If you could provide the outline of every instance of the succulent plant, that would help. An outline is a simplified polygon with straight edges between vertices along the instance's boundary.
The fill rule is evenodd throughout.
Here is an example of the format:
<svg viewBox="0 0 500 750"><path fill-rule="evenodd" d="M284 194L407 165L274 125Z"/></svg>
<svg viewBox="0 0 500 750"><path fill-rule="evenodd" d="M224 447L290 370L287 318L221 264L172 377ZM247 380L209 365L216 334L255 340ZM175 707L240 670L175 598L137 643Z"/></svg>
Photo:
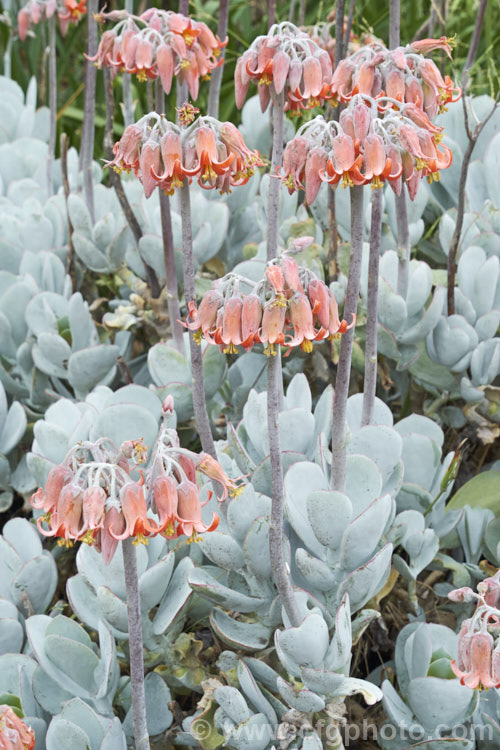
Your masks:
<svg viewBox="0 0 500 750"><path fill-rule="evenodd" d="M35 423L32 450L27 459L28 466L38 485L44 485L51 467L55 464L61 463L71 447L77 443L88 439L95 440L100 437L110 437L114 443L119 445L126 440L136 439L137 435L143 438L147 446L152 446L157 434L161 410L161 402L153 392L142 386L132 384L113 391L105 386L98 386L82 401L75 402L67 398L60 399L47 408L44 419L39 420Z"/></svg>
<svg viewBox="0 0 500 750"><path fill-rule="evenodd" d="M477 705L478 694L461 684L454 676L450 664L457 654L458 640L456 634L450 629L442 625L413 622L403 628L397 639L394 664L398 682L399 693L388 679L382 682L383 705L388 717L388 725L396 729L388 741L389 732L380 731L381 745L388 750L401 750L423 741L441 738L451 747L462 747L463 740L452 734L457 725L463 726L470 720Z"/></svg>
<svg viewBox="0 0 500 750"><path fill-rule="evenodd" d="M24 632L23 627L24 619L33 614L44 613L52 600L57 584L57 568L53 556L43 548L36 528L27 519L15 518L7 522L0 537L0 593L2 605L2 617L12 622L5 623L5 628L2 633L2 653L20 651L24 642Z"/></svg>
<svg viewBox="0 0 500 750"><path fill-rule="evenodd" d="M159 537L151 539L147 547L139 546L137 552L140 596L143 609L143 627L145 647L153 654L157 662L171 646L171 641L160 638L173 627L177 633L184 618L193 592L187 582L188 573L195 566L190 556L182 557L175 566L175 552L167 550L167 541ZM68 597L73 609L81 621L96 630L100 620L106 622L114 636L121 641L128 640L127 610L123 562L118 552L109 565L105 565L100 554L91 547L81 545L77 554L78 575L69 578L67 584ZM150 619L148 612L155 609L154 617Z"/></svg>
<svg viewBox="0 0 500 750"><path fill-rule="evenodd" d="M23 490L21 476L23 469L22 465L18 470L14 469L15 461L14 450L24 435L27 424L26 412L18 401L13 401L9 408L3 384L0 380L0 423L1 427L0 434L0 512L7 510L13 502L12 484Z"/></svg>
<svg viewBox="0 0 500 750"><path fill-rule="evenodd" d="M381 354L397 362L397 370L404 370L414 363L420 354L418 346L435 328L440 318L445 302L446 293L444 288L439 287L432 292L433 282L431 269L424 261L410 260L408 289L405 299L397 291L398 257L395 250L388 250L380 257L378 314L379 325L378 332L379 350ZM362 295L366 300L367 290L367 266L365 266L361 286Z"/></svg>
<svg viewBox="0 0 500 750"><path fill-rule="evenodd" d="M189 348L186 344L186 354L179 353L171 343L162 343L152 346L148 353L148 366L150 375L156 387L156 391L162 400L169 394L175 398L175 407L178 418L181 422L189 420L193 416L192 387ZM203 346L203 362L204 378L207 401L215 395L222 383L226 372L226 357L220 353L216 347Z"/></svg>

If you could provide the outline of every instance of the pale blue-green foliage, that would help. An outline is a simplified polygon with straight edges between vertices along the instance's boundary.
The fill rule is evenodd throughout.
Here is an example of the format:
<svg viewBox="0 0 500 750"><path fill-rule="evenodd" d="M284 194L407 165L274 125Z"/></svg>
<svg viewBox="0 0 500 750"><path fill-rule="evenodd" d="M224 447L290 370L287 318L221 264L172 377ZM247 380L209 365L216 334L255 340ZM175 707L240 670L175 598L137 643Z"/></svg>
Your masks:
<svg viewBox="0 0 500 750"><path fill-rule="evenodd" d="M491 384L500 372L500 338L496 335L500 321L500 260L497 254L489 254L483 247L476 245L477 235L469 240L472 244L464 246L459 258L457 270L457 279L458 285L455 290L455 314L441 317L433 331L429 333L426 343L428 354L432 360L462 376L461 383L461 395L468 402L479 402L485 399L482 387Z"/></svg>
<svg viewBox="0 0 500 750"><path fill-rule="evenodd" d="M13 401L9 407L4 387L0 380L0 512L4 511L11 505L13 498L12 487L20 488L20 475L22 471L22 465L18 470L14 468L17 462L15 449L23 437L27 424L26 412L18 401Z"/></svg>
<svg viewBox="0 0 500 750"><path fill-rule="evenodd" d="M405 297L397 292L398 266L398 257L396 251L388 250L381 256L380 263L378 309L378 347L381 354L397 362L397 370L404 370L411 366L419 356L420 352L418 345L430 335L439 321L445 303L446 293L444 288L438 287L432 292L433 282L431 269L425 261L410 260L408 288ZM368 284L368 253L364 252L361 292L366 304Z"/></svg>
<svg viewBox="0 0 500 750"><path fill-rule="evenodd" d="M192 383L189 342L185 335L185 354L180 353L171 343L163 343L157 344L150 348L148 354L148 369L159 396L162 400L169 394L174 397L176 411L179 421L189 420L193 416ZM223 382L227 367L226 358L216 347L202 343L202 354L206 398L209 400L214 397Z"/></svg>
<svg viewBox="0 0 500 750"><path fill-rule="evenodd" d="M3 360L0 370L0 377L8 393L24 400L35 411L43 410L51 401L46 389L52 389L62 395L70 395L70 387L77 398L84 398L93 387L102 382L111 383L116 371L116 358L125 350L130 333L118 334L115 340L121 344L100 344L97 330L85 301L79 291L71 295L71 287L60 260L52 254L37 255L34 259L30 253L17 275L7 272L0 272L0 338Z"/></svg>
<svg viewBox="0 0 500 750"><path fill-rule="evenodd" d="M144 644L149 651L165 655L172 643L162 636L171 631L178 632L184 622L190 606L193 592L187 582L188 573L194 568L193 559L188 555L183 556L187 549L185 544L177 552L169 551L166 540L161 537L153 537L146 546L138 546L137 559L139 586L143 616ZM101 555L91 547L81 546L77 555L78 574L68 579L67 584L68 597L73 609L81 621L96 630L100 619L107 623L113 634L119 641L128 640L128 626L125 583L120 543L111 562L107 567L103 562ZM154 609L155 613L151 620L149 612Z"/></svg>
<svg viewBox="0 0 500 750"><path fill-rule="evenodd" d="M146 446L151 448L156 438L161 412L161 402L154 392L142 386L132 384L113 391L105 386L99 386L89 393L84 401L74 402L67 398L59 399L46 410L44 418L35 422L32 449L27 458L28 466L38 485L43 486L53 465L61 463L68 452L76 443L89 439L94 441L101 437L109 437L117 447L126 440L143 439Z"/></svg>
<svg viewBox="0 0 500 750"><path fill-rule="evenodd" d="M389 731L380 733L383 750L401 750L423 740L431 740L439 737L448 738L446 746L463 750L462 739L451 733L459 725L468 725L478 702L478 693L460 684L451 670L450 662L457 657L458 637L452 630L442 625L413 622L403 628L397 639L395 654L395 662L391 664L397 673L398 691L388 679L382 683L384 709L388 717L388 724L398 728L393 739L383 739L392 736ZM470 750L475 746L472 740L465 746Z"/></svg>
<svg viewBox="0 0 500 750"><path fill-rule="evenodd" d="M369 704L381 699L381 691L375 685L343 675L343 670L348 669L351 645L351 630L348 601L344 601L338 613L334 636L330 639L327 626L318 609L307 610L303 599L303 620L298 628L287 627L276 631L275 642L279 659L286 678L263 662L253 657L239 657L230 651L222 652L217 665L230 684L215 683L211 700L217 705L213 718L213 728L223 735L227 746L236 750L262 750L271 746L286 722L308 717L312 713L318 714L326 708L325 719L329 716L330 704L340 703L346 696L360 693ZM297 737L290 736L288 746L293 747L322 747L321 741L310 723L305 734L299 733ZM183 728L186 733L178 736L182 745L196 745L197 727L191 723L197 718L206 720L205 713L201 711L184 721ZM296 678L304 682L302 687L296 686Z"/></svg>
<svg viewBox="0 0 500 750"><path fill-rule="evenodd" d="M467 403L476 403L486 416L489 411L483 388L493 383L500 371L500 340L497 335L500 318L500 219L499 184L500 137L497 133L500 113L498 107L482 131L473 151L465 191L465 214L458 248L457 285L455 289L455 314L447 317L445 304L442 317L427 337L427 353L432 360L460 377L459 394ZM456 224L458 188L462 156L468 145L467 141L462 107L453 107L438 119L445 128L445 141L452 149L454 156L452 167L444 171L440 182L432 185L432 193L445 210L439 225L439 238L442 252L448 255ZM493 106L493 100L486 95L467 102L472 131L478 122L485 118Z"/></svg>
<svg viewBox="0 0 500 750"><path fill-rule="evenodd" d="M500 204L498 159L500 154L497 135L500 124L500 110L498 106L495 112L484 127L474 148L466 188L468 206L475 210L482 210L486 201L489 197L496 207L500 209ZM451 106L436 119L436 124L444 127L444 135L443 142L450 147L453 153L453 162L449 168L442 171L440 181L432 183L431 190L432 194L445 210L457 206L459 181L463 157L468 145L463 109L461 105ZM467 99L470 127L473 132L477 123L483 121L490 113L494 105L493 99L486 95Z"/></svg>
<svg viewBox="0 0 500 750"><path fill-rule="evenodd" d="M51 601L57 585L57 568L53 556L43 549L39 534L33 524L25 519L13 518L5 524L0 540L0 654L21 652L25 640L24 621L32 613L44 613Z"/></svg>

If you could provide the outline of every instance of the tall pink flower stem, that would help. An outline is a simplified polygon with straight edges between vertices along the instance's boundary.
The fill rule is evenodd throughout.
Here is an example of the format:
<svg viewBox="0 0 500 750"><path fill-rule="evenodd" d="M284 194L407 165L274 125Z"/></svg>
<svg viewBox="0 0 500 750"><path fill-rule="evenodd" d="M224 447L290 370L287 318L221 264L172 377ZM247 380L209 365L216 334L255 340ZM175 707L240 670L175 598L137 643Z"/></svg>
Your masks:
<svg viewBox="0 0 500 750"><path fill-rule="evenodd" d="M47 162L47 192L49 196L53 194L53 168L55 156L56 133L57 127L57 78L56 55L56 13L48 20L49 32L49 106L50 114L49 137L49 144Z"/></svg>
<svg viewBox="0 0 500 750"><path fill-rule="evenodd" d="M355 326L346 331L342 336L336 377L332 429L332 445L331 488L344 493L346 478L346 414ZM360 283L363 242L363 186L355 186L350 188L351 206L351 243L348 281L344 305L344 319L351 320L357 311Z"/></svg>
<svg viewBox="0 0 500 750"><path fill-rule="evenodd" d="M94 133L96 78L96 68L93 62L87 58L85 69L85 87L83 120L80 162L80 167L83 173L83 184L86 203L93 220L94 218L94 201L92 167L94 151ZM87 57L91 58L96 54L98 45L96 16L97 8L97 0L88 0L87 25Z"/></svg>
<svg viewBox="0 0 500 750"><path fill-rule="evenodd" d="M150 750L150 746L146 715L146 702L144 680L143 640L136 554L136 550L132 538L128 538L122 541L122 550L127 600L127 606L129 638L130 675L135 750Z"/></svg>
<svg viewBox="0 0 500 750"><path fill-rule="evenodd" d="M365 349L365 365L362 412L361 422L362 426L370 424L372 419L377 381L377 345L378 311L379 273L383 203L383 189L377 189L373 191L371 211L370 248L369 254L368 277L367 304L366 340Z"/></svg>
<svg viewBox="0 0 500 750"><path fill-rule="evenodd" d="M272 492L271 520L269 535L269 543L272 577L288 617L292 626L297 627L300 623L300 618L291 583L289 573L286 568L283 553L283 519L284 513L283 472L279 429L280 399L280 392L282 385L280 346L276 346L278 350L276 356L270 356L268 363L268 383L267 400Z"/></svg>
<svg viewBox="0 0 500 750"><path fill-rule="evenodd" d="M283 517L284 513L283 472L279 428L279 419L283 388L280 347L278 345L276 356L269 356L268 371L267 409L271 472L272 496L271 521L269 539L270 555L273 579L288 617L294 627L301 623L291 584L289 573L286 569L283 554ZM284 116L284 93L276 94L272 83L273 99L273 135L272 158L268 195L267 260L269 261L276 257L278 250L279 209L280 182L276 175L282 164Z"/></svg>
<svg viewBox="0 0 500 750"><path fill-rule="evenodd" d="M134 109L132 95L132 88L131 86L132 78L131 74L123 73L122 75L123 97L123 114L125 127L126 127L134 122ZM128 14L133 14L133 0L125 0L125 9Z"/></svg>
<svg viewBox="0 0 500 750"><path fill-rule="evenodd" d="M397 223L398 245L397 251L398 255L397 293L406 298L408 286L409 268L411 249L407 209L406 187L403 181L400 195L395 195L395 202ZM389 40L389 48L393 49L399 46L400 42L400 0L390 0L390 17Z"/></svg>
<svg viewBox="0 0 500 750"><path fill-rule="evenodd" d="M176 103L178 108L182 107L188 98L188 90L186 82L180 83L178 78L177 80L176 93ZM182 13L185 17L189 15L189 0L179 0L178 11L181 15Z"/></svg>
<svg viewBox="0 0 500 750"><path fill-rule="evenodd" d="M280 181L277 176L277 172L282 167L283 147L284 113L284 91L277 95L274 89L274 85L272 82L272 98L273 106L272 110L273 124L272 158L268 194L268 203L267 218L268 222L267 231L267 260L269 261L276 257L278 245L279 213Z"/></svg>
<svg viewBox="0 0 500 750"><path fill-rule="evenodd" d="M212 71L210 83L208 105L208 110L207 114L218 119L219 109L220 91L221 87L224 67L223 63L225 51L226 50L222 49L220 55L222 61L220 65ZM221 40L225 40L228 28L229 0L220 0L219 5L219 13L218 20L217 35Z"/></svg>
<svg viewBox="0 0 500 750"><path fill-rule="evenodd" d="M166 280L167 304L174 346L180 353L185 354L183 329L180 323L181 316L178 295L178 289L173 237L170 201L169 197L163 190L159 189L159 197L162 232L164 261ZM156 80L156 110L158 114L164 114L164 94L161 81Z"/></svg>
<svg viewBox="0 0 500 750"><path fill-rule="evenodd" d="M201 346L197 345L193 337L193 332L189 331L189 337L191 358L192 380L192 394L195 420L203 451L216 458L216 454L206 404L203 367ZM182 226L182 240L184 289L186 305L195 300L195 281L190 198L189 181L185 179L180 190L180 202Z"/></svg>

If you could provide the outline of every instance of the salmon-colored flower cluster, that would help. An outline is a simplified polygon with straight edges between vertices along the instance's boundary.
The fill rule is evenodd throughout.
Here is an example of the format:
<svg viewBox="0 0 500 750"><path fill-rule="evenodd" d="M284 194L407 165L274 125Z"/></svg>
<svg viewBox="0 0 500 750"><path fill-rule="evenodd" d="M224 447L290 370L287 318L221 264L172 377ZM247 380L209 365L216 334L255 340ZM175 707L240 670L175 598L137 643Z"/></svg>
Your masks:
<svg viewBox="0 0 500 750"><path fill-rule="evenodd" d="M467 586L449 593L448 597L455 602L464 602L477 601L476 611L472 617L463 621L459 635L458 658L451 662L451 666L461 683L472 689L480 688L500 688L500 570L494 576L486 579L477 585L477 594Z"/></svg>
<svg viewBox="0 0 500 750"><path fill-rule="evenodd" d="M249 48L237 62L235 73L235 88L236 102L238 109L243 105L250 81L255 81L258 85L258 90L262 111L266 111L271 99L270 84L277 95L284 91L285 101L285 110L296 112L318 106L328 97L332 73L332 66L329 54L314 42L310 36L288 21L271 27L267 35L257 37Z"/></svg>
<svg viewBox="0 0 500 750"><path fill-rule="evenodd" d="M35 735L32 729L25 724L17 715L10 705L2 704L0 707L0 750L33 750L35 743Z"/></svg>
<svg viewBox="0 0 500 750"><path fill-rule="evenodd" d="M37 521L38 530L46 537L59 537L59 544L69 546L75 541L81 541L94 546L100 551L107 565L113 557L119 540L134 538L134 544L147 543L147 538L160 534L172 539L183 534L195 540L199 531L210 531L216 528L219 519L214 513L210 525L203 524L201 513L200 490L196 481L196 470L222 485L223 491L220 501L241 491L235 480L229 479L218 462L206 454L199 455L180 448L177 433L163 425L152 455L151 467L145 474L136 467L146 462L147 452L142 441L125 441L118 450L108 438L102 438L95 442L83 442L71 449L62 463L51 469L44 489L40 488L31 498L33 508L44 511ZM150 508L158 515L158 521L151 517ZM139 479L133 478L134 471L140 475ZM170 413L170 407L164 410L164 414Z"/></svg>
<svg viewBox="0 0 500 750"><path fill-rule="evenodd" d="M329 54L333 68L335 64L335 11L330 13L326 22L320 22L312 26L302 28L321 49L325 50ZM359 49L361 45L365 45L374 44L377 40L369 34L363 34L360 38L355 35L351 28L346 54L352 54ZM347 22L345 19L344 26L344 36L347 31Z"/></svg>
<svg viewBox="0 0 500 750"><path fill-rule="evenodd" d="M254 173L256 167L261 165L259 154L247 148L238 129L230 122L221 122L211 117L199 117L188 128L182 128L170 122L164 117L152 112L126 128L122 137L113 147L115 158L106 165L119 170L133 170L142 182L147 199L157 186L170 195L187 180L197 179L200 186L206 189L217 189L223 192L230 192L232 187L245 184Z"/></svg>
<svg viewBox="0 0 500 750"><path fill-rule="evenodd" d="M343 187L371 184L372 188L380 188L387 181L396 193L400 193L403 181L407 182L410 198L414 199L421 179L425 176L430 182L439 179L439 170L446 168L452 163L451 149L439 143L441 128L433 125L424 113L412 104L398 104L397 109L387 105L386 98L373 99L369 96L355 95L341 113L339 121L326 121L321 115L303 125L292 140L288 142L283 155L284 182L290 193L298 189L305 189L308 204L314 202L322 182L327 182L335 188L340 182Z"/></svg>
<svg viewBox="0 0 500 750"><path fill-rule="evenodd" d="M221 503L229 497L237 497L243 490L243 486L237 484L241 478L234 480L228 477L217 460L205 453L197 454L180 447L176 431L169 428L164 424L153 449L151 463L146 478L148 503L159 517L159 526L162 534L170 539L183 535L188 536L188 543L199 540L199 534L216 530L220 519L214 511L209 522L205 523L202 518L202 508L211 500L212 492L208 491L206 500L202 502L200 496L200 488L197 483L196 472L200 472L222 488L222 494L218 499Z"/></svg>
<svg viewBox="0 0 500 750"><path fill-rule="evenodd" d="M55 0L28 0L28 3L20 9L17 16L18 28L18 32L21 42L25 40L31 24L37 24L44 19L50 19L56 13L61 34L65 36L70 22L77 23L86 12L86 0Z"/></svg>
<svg viewBox="0 0 500 750"><path fill-rule="evenodd" d="M293 257L285 253L267 266L264 279L256 284L236 274L231 273L215 282L212 289L205 294L198 308L190 302L187 327L195 333L195 340L200 344L203 337L208 343L217 345L224 354L237 354L240 346L249 352L255 344L263 344L266 356L277 354L276 344L291 348L299 346L304 352L311 353L314 341L320 341L343 333L355 324L355 317L349 326L346 321L339 321L337 302L331 290L311 271L304 267L299 267ZM312 242L312 238L303 238L295 243L305 247Z"/></svg>
<svg viewBox="0 0 500 750"><path fill-rule="evenodd" d="M443 77L434 62L422 55L437 49L443 49L450 55L451 45L449 40L444 37L438 40L430 39L417 41L407 46L389 50L381 43L366 46L340 62L334 73L331 84L331 92L338 101L347 102L358 93L372 97L386 96L402 103L411 103L424 112L430 120L446 108L447 103L456 101L460 98L461 92L448 76Z"/></svg>
<svg viewBox="0 0 500 750"><path fill-rule="evenodd" d="M173 77L177 77L180 83L186 83L191 97L195 100L198 95L200 78L206 79L214 68L221 64L219 58L221 50L227 43L227 39L223 41L216 37L205 23L193 20L181 14L156 8L150 8L140 16L134 16L122 11L100 14L101 19L119 19L119 23L112 29L105 31L101 39L97 53L93 59L99 68L106 66L116 73L119 71L137 75L139 81L160 78L165 93L170 93Z"/></svg>

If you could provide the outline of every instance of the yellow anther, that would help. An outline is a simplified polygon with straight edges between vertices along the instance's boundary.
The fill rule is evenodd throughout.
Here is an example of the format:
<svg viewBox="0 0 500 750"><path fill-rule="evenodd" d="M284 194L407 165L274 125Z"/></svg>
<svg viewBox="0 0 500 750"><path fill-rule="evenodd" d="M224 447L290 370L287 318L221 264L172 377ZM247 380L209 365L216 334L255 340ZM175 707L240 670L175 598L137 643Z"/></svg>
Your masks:
<svg viewBox="0 0 500 750"><path fill-rule="evenodd" d="M198 328L193 334L193 338L194 342L198 345L201 345L201 342L203 337L203 333L201 328Z"/></svg>
<svg viewBox="0 0 500 750"><path fill-rule="evenodd" d="M139 544L148 545L148 540L142 533L138 533L132 543L133 543L134 546L138 546Z"/></svg>
<svg viewBox="0 0 500 750"><path fill-rule="evenodd" d="M231 498L235 498L239 496L243 491L244 490L244 486L240 486L240 487L231 488L228 493Z"/></svg>
<svg viewBox="0 0 500 750"><path fill-rule="evenodd" d="M72 547L74 544L73 540L67 539L59 539L57 543L59 547L66 547L67 549Z"/></svg>
<svg viewBox="0 0 500 750"><path fill-rule="evenodd" d="M267 357L272 356L276 356L277 353L274 344L268 344L268 346L264 349L264 353L265 353Z"/></svg>
<svg viewBox="0 0 500 750"><path fill-rule="evenodd" d="M285 297L282 292L278 292L275 299L270 304L270 308L286 308L287 304L287 302Z"/></svg>
<svg viewBox="0 0 500 750"><path fill-rule="evenodd" d="M383 182L380 178L379 176L376 176L372 179L371 184L371 189L373 190L383 188L384 183Z"/></svg>
<svg viewBox="0 0 500 750"><path fill-rule="evenodd" d="M95 540L94 537L92 530L89 529L85 534L83 537L81 537L80 541L91 546L92 546Z"/></svg>
<svg viewBox="0 0 500 750"><path fill-rule="evenodd" d="M301 350L308 354L312 352L313 350L313 345L312 341L308 340L305 339L301 344L300 346Z"/></svg>
<svg viewBox="0 0 500 750"><path fill-rule="evenodd" d="M148 79L146 72L144 70L140 70L136 75L138 81L141 82L146 82Z"/></svg>
<svg viewBox="0 0 500 750"><path fill-rule="evenodd" d="M175 527L171 520L167 525L163 533L164 533L165 536L170 536L174 535L175 531Z"/></svg>
<svg viewBox="0 0 500 750"><path fill-rule="evenodd" d="M237 354L238 352L238 348L232 343L234 342L230 342L226 348L223 351L224 354Z"/></svg>
<svg viewBox="0 0 500 750"><path fill-rule="evenodd" d="M353 181L348 172L344 172L343 174L342 183L342 187L344 188L353 187L354 185Z"/></svg>
<svg viewBox="0 0 500 750"><path fill-rule="evenodd" d="M203 537L199 536L197 532L193 529L192 535L187 540L187 544L195 543L196 544L201 541L203 541Z"/></svg>

